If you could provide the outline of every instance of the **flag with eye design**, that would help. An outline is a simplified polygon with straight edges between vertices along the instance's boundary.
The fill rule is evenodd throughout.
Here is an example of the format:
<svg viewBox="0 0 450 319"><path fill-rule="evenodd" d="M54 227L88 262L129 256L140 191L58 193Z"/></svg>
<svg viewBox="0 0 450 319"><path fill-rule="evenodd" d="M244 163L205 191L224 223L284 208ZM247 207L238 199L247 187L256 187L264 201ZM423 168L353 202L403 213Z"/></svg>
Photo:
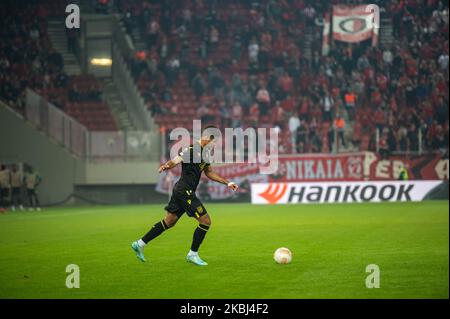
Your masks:
<svg viewBox="0 0 450 319"><path fill-rule="evenodd" d="M372 45L375 46L378 42L379 16L379 8L375 5L366 5L350 6L337 5L333 6L332 27L332 39L344 42L355 43L370 39L372 39Z"/></svg>

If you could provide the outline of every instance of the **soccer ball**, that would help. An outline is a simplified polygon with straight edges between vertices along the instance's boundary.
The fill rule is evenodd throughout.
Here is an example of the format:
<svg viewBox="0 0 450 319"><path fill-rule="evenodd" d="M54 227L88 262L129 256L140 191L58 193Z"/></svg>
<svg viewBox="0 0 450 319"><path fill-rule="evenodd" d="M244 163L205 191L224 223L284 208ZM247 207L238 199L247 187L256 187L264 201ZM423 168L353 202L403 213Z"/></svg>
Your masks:
<svg viewBox="0 0 450 319"><path fill-rule="evenodd" d="M274 253L274 256L273 256L276 263L281 264L286 264L290 263L292 259L292 255L291 251L287 248L281 247L282 248L278 248Z"/></svg>

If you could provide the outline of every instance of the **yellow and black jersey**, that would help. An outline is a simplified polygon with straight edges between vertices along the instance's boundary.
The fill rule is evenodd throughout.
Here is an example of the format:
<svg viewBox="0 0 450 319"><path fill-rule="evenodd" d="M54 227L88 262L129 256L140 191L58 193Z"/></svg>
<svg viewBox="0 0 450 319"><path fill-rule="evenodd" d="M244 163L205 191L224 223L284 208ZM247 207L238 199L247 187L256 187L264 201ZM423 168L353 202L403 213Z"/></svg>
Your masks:
<svg viewBox="0 0 450 319"><path fill-rule="evenodd" d="M174 190L175 190L184 194L187 191L191 193L195 193L201 177L202 172L209 166L210 156L209 151L205 150L198 142L196 147L192 145L186 148L179 153L183 160L182 165L181 177L178 181L174 186Z"/></svg>

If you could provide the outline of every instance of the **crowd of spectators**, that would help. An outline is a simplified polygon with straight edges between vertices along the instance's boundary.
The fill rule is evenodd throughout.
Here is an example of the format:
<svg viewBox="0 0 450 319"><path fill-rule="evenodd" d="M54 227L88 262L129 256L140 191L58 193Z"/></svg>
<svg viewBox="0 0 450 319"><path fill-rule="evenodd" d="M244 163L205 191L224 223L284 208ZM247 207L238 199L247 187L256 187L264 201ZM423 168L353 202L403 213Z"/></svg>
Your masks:
<svg viewBox="0 0 450 319"><path fill-rule="evenodd" d="M96 7L98 13L120 12L124 25L129 33L140 32L146 47L129 60L130 68L150 110L159 122L167 115L187 114L182 119L200 118L204 121L230 127L264 126L280 128L283 152L328 152L338 145L345 150L378 149L386 155L395 152L439 151L448 154L448 2L436 0L416 0L374 1L381 7L382 23L391 24L393 31L392 44L382 42L377 46L371 46L369 41L353 44L334 41L329 55L321 55L322 16L336 3L365 3L361 1L256 0L244 2L235 0L140 1L134 0L101 0ZM56 106L64 108L65 103L101 99L101 88L94 88L88 92L79 89L63 71L63 58L52 47L46 29L48 14L44 5L34 0L24 5L7 0L0 15L2 21L0 51L0 97L21 111L24 106L24 88L30 87L44 93ZM363 136L368 138L368 146L362 145ZM310 56L305 53L307 48L311 50Z"/></svg>
<svg viewBox="0 0 450 319"><path fill-rule="evenodd" d="M98 82L94 81L88 86L84 85L80 85L80 81L73 81L68 88L68 97L69 101L74 102L100 101L102 100L102 90Z"/></svg>
<svg viewBox="0 0 450 319"><path fill-rule="evenodd" d="M53 49L46 30L46 23L47 13L44 6L38 4L34 1L26 4L7 0L2 3L2 9L0 13L1 26L0 31L1 40L0 45L0 97L22 112L24 108L24 91L26 87L38 88L61 87L67 85L67 76L63 70L63 57Z"/></svg>
<svg viewBox="0 0 450 319"><path fill-rule="evenodd" d="M68 76L64 71L64 61L62 55L53 48L47 30L47 25L49 18L49 14L46 2L32 0L25 3L8 0L4 0L0 14L1 27L0 32L1 41L0 45L0 98L21 113L25 113L25 89L30 88L37 92L58 108L70 112L68 104L75 102L100 102L102 98L102 90L97 81L92 81L86 82L84 76ZM74 42L74 32L69 32L68 39L68 48L73 51L70 44Z"/></svg>
<svg viewBox="0 0 450 319"><path fill-rule="evenodd" d="M128 31L139 30L146 43L146 50L139 51L130 62L133 75L138 83L151 112L157 117L161 114L177 114L180 110L175 99L186 82L194 98L188 107L195 110L194 116L228 126L254 126L267 124L280 127L286 152L330 151L337 139L344 149L358 149L362 135L368 137L370 149L386 149L388 153L399 151L432 151L448 149L448 2L434 0L378 1L383 18L387 18L393 29L392 45L385 43L372 47L368 41L355 44L334 42L330 53L323 57L321 53L322 16L338 1L281 0L239 1L116 1L117 10L123 14L123 21ZM305 34L311 34L311 58L305 55ZM365 2L351 0L352 5Z"/></svg>
<svg viewBox="0 0 450 319"><path fill-rule="evenodd" d="M391 46L381 46L369 49L356 60L358 74L352 69L352 77L363 75L363 81L356 79L353 83L354 89L363 100L357 112L357 119L363 131L376 136L375 129L380 135L378 148L386 155L398 151L403 152L425 150L439 151L448 157L448 78L449 74L448 37L448 3L441 1L397 1L389 4L386 8L386 14L392 18L394 40Z"/></svg>

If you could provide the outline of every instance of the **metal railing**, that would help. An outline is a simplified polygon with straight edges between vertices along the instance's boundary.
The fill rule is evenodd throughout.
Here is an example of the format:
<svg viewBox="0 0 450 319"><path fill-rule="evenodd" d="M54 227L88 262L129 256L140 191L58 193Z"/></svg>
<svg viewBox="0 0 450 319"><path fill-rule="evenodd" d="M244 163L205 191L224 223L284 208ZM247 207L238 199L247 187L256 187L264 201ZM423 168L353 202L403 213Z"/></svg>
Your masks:
<svg viewBox="0 0 450 319"><path fill-rule="evenodd" d="M88 160L93 161L155 161L159 160L159 136L153 132L135 131L119 131L115 132L89 132L89 155Z"/></svg>
<svg viewBox="0 0 450 319"><path fill-rule="evenodd" d="M25 118L38 129L43 132L50 138L76 156L89 161L126 161L143 160L148 161L159 160L159 135L157 131L108 131L104 132L94 131L90 131L75 119L53 105L46 100L34 91L27 89L26 94L26 101Z"/></svg>
<svg viewBox="0 0 450 319"><path fill-rule="evenodd" d="M112 77L125 101L127 101L127 111L132 117L134 122L139 130L156 130L156 125L150 113L147 109L144 101L125 61L125 57L130 57L134 52L134 47L131 39L123 30L120 25L118 16L114 21L115 25L112 41L112 58L113 62L112 71Z"/></svg>
<svg viewBox="0 0 450 319"><path fill-rule="evenodd" d="M428 151L424 150L424 143L423 134L421 129L420 128L417 132L417 150L410 150L400 151L398 150L390 152L391 154L402 155L421 155L425 153L431 153ZM375 132L375 150L378 154L380 151L380 141L382 133L381 133L379 128L377 128Z"/></svg>
<svg viewBox="0 0 450 319"><path fill-rule="evenodd" d="M29 89L26 89L26 100L25 113L26 119L30 122L37 128L45 133L52 139L69 150L70 152L79 157L85 158L88 155L87 152L88 131L85 126L50 103L44 98L35 92Z"/></svg>

